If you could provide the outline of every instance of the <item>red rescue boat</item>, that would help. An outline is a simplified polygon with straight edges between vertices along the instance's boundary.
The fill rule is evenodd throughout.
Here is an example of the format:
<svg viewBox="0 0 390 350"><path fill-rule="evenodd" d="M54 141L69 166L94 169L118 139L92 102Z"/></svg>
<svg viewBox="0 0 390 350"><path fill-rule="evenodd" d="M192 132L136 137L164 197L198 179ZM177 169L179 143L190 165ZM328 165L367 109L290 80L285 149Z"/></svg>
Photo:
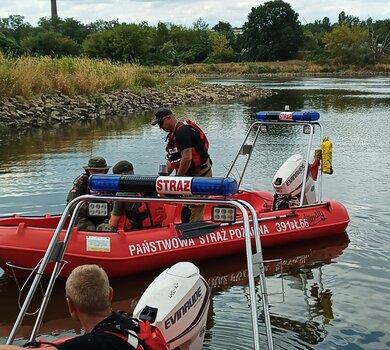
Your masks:
<svg viewBox="0 0 390 350"><path fill-rule="evenodd" d="M255 123L251 126L224 179L231 179L232 169L237 169L237 161L240 155L247 156L240 178L235 183L235 190L223 194L225 200L242 200L250 204L256 212L262 247L284 246L295 242L344 233L349 223L349 218L346 208L338 201L322 200L321 174L331 172L331 153L329 154L329 138L323 138L322 126L318 121L319 116L318 112L259 112ZM220 209L221 196L218 196L215 207L209 198L204 222L181 224L180 220L181 204L167 198L165 204L166 218L162 226L126 231L120 229L116 232L93 232L79 231L73 227L64 256L65 264L59 274L66 277L75 266L95 263L103 267L110 277L118 277L166 267L180 261L196 261L244 252L245 248L244 223L243 218L238 215L232 222L215 222L214 209ZM275 193L260 191L251 191L240 189L253 148L259 135L278 125L289 126L303 126L304 133L309 135L309 145L306 157L296 154L289 158L277 172L272 182ZM39 263L48 248L62 216L26 217L15 215L0 219L0 266L8 271L10 266L33 268ZM169 193L180 194L202 194L193 190L189 183L193 179L187 178L161 176L147 178L155 191L161 195ZM311 150L314 127L318 128L321 139L326 139L327 144L321 143L322 153L311 160ZM127 185L133 178L136 183L141 176L129 175L92 175L98 183L106 178L117 183L120 179L125 177ZM61 250L61 243L67 232L65 223L59 234L58 250ZM217 178L192 178L201 181L210 181ZM248 143L249 136L255 134L252 144ZM95 196L97 200L102 200L103 196ZM132 187L129 191L141 192ZM144 202L149 199L136 197ZM50 274L50 266L44 271ZM320 165L322 171L317 171ZM252 239L254 234L252 225ZM145 185L145 176L142 181Z"/></svg>
<svg viewBox="0 0 390 350"><path fill-rule="evenodd" d="M174 215L180 212L179 206L166 205L168 223L163 226L132 231L104 232L89 232L73 229L64 258L68 263L64 265L60 275L67 276L75 266L95 263L103 267L111 277L122 276L165 267L182 260L197 261L210 258L244 252L245 247L243 223L226 224L205 222L183 225L173 223L179 221ZM289 244L294 242L342 233L346 230L349 220L348 214L344 206L337 202L329 201L306 207L273 211L264 211L270 202L269 194L260 192L242 192L232 197L243 199L250 203L255 199L255 207L263 209L259 214L259 227L263 248ZM34 218L18 216L0 219L0 264L4 269L9 271L6 263L27 268L35 267L43 256L52 238L60 216L48 216ZM64 238L66 229L62 229L60 240Z"/></svg>

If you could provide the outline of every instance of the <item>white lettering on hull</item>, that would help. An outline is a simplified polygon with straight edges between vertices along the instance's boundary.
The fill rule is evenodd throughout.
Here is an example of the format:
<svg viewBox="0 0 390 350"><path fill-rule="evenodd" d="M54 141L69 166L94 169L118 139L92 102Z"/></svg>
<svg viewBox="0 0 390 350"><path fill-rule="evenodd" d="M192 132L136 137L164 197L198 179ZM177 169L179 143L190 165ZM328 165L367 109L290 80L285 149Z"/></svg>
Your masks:
<svg viewBox="0 0 390 350"><path fill-rule="evenodd" d="M129 245L129 250L130 256L136 256L157 253L157 252L177 250L188 247L211 245L217 243L240 240L245 239L244 229L243 225L237 225L226 229L223 227L208 234L195 238L190 238L182 240L180 238L174 237L149 241L145 239L143 242ZM295 219L289 219L282 221L277 220L273 223L264 224L260 223L258 227L260 235L266 235L272 233L279 233L303 230L309 228L311 225L310 221L307 217L299 218ZM254 235L254 230L251 225L250 232L252 238ZM318 217L322 219L318 213L315 218Z"/></svg>

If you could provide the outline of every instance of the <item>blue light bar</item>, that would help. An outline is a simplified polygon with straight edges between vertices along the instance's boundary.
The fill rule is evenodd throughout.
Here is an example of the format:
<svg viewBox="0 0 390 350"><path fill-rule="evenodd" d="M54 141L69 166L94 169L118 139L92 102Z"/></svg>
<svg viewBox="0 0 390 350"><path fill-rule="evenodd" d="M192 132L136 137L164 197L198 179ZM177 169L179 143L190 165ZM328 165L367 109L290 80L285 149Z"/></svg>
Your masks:
<svg viewBox="0 0 390 350"><path fill-rule="evenodd" d="M155 185L157 176L124 175L95 174L94 174L89 177L88 181L88 185L90 190L100 192L134 192L136 193L141 192L145 192L152 193L156 191Z"/></svg>
<svg viewBox="0 0 390 350"><path fill-rule="evenodd" d="M118 175L95 174L89 177L88 184L89 188L93 191L102 192L129 192L142 193L146 192L151 193L189 195L211 195L230 196L237 192L237 181L231 178L201 177L185 177L161 176Z"/></svg>
<svg viewBox="0 0 390 350"><path fill-rule="evenodd" d="M320 114L315 111L310 111L292 112L286 111L282 112L276 111L261 111L256 114L256 120L261 121L267 121L290 122L312 122L316 121L320 119Z"/></svg>
<svg viewBox="0 0 390 350"><path fill-rule="evenodd" d="M191 190L192 194L196 195L200 195L205 194L214 195L231 196L237 192L237 183L235 179L229 178L213 178L199 177L195 177L192 181Z"/></svg>
<svg viewBox="0 0 390 350"><path fill-rule="evenodd" d="M88 181L88 186L91 191L106 192L114 192L118 191L119 186L120 176L118 175L110 175L106 174L104 175L97 174L89 176Z"/></svg>

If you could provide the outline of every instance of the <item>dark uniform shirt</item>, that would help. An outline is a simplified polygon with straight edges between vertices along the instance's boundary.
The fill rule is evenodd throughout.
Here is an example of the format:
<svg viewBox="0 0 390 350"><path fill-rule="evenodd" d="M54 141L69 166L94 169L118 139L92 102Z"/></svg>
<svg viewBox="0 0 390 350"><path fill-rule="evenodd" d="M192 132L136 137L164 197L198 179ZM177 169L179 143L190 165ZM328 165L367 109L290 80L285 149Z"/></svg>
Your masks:
<svg viewBox="0 0 390 350"><path fill-rule="evenodd" d="M112 214L117 216L121 216L125 211L126 213L135 211L140 207L141 203L137 202L114 202L113 205ZM116 195L119 196L135 196L138 195L134 192L117 192Z"/></svg>
<svg viewBox="0 0 390 350"><path fill-rule="evenodd" d="M179 152L181 153L184 149L193 148L199 153L200 161L201 164L205 163L209 157L207 150L203 146L202 142L197 131L190 126L185 124L177 128L175 132L176 145ZM194 161L192 162L188 172L194 171L195 167Z"/></svg>
<svg viewBox="0 0 390 350"><path fill-rule="evenodd" d="M109 218L109 212L107 216L99 217L88 216L88 203L82 205L79 211L79 213L76 226L80 229L85 230L95 230L97 226L104 222ZM74 199L80 196L84 195L91 194L88 187L88 174L82 174L74 180L72 189L69 192L67 198L67 204Z"/></svg>
<svg viewBox="0 0 390 350"><path fill-rule="evenodd" d="M72 189L69 192L67 198L67 203L79 196L88 194L88 178L87 174L83 174L79 176L74 180Z"/></svg>
<svg viewBox="0 0 390 350"><path fill-rule="evenodd" d="M135 350L135 348L123 339L113 334L105 332L107 330L107 326L112 325L110 328L114 329L115 325L120 324L125 328L129 328L130 324L126 324L126 320L122 316L117 313L114 313L95 326L91 332L68 340L61 344L54 346L60 350L131 350Z"/></svg>
<svg viewBox="0 0 390 350"><path fill-rule="evenodd" d="M207 151L203 149L201 140L198 133L190 126L185 124L175 130L177 131L175 133L176 141L179 152L183 151L184 149L193 147L201 152L202 163L206 161L208 157Z"/></svg>

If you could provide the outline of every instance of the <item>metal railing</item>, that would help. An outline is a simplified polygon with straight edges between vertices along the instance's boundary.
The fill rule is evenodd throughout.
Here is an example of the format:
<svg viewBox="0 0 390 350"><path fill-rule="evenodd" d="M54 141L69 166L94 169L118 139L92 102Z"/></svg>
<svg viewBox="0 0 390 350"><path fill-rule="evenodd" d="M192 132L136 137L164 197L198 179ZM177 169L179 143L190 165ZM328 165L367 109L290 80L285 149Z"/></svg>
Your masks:
<svg viewBox="0 0 390 350"><path fill-rule="evenodd" d="M272 333L265 276L265 271L262 256L262 251L257 214L253 207L245 201L241 200L194 198L141 197L137 196L126 197L120 196L85 195L76 198L69 203L65 208L46 251L37 270L29 291L26 297L11 331L7 339L6 344L12 344L15 338L17 331L21 325L47 266L49 262L54 261L55 263L51 276L43 296L41 304L30 336L29 341L35 341L38 332L51 294L56 280L59 274L66 250L81 207L86 202L98 201L115 202L113 201L126 202L162 202L180 204L197 204L228 205L236 208L241 212L245 238L251 309L251 320L254 342L254 349L260 349L260 341L259 337L256 286L252 259L251 228L252 223L256 246L257 256L260 254L261 258L260 265L260 291L264 312L264 321L266 326L267 346L269 350L273 349ZM58 240L64 227L69 215L71 215L63 241ZM248 212L250 213L251 219L249 217Z"/></svg>
<svg viewBox="0 0 390 350"><path fill-rule="evenodd" d="M288 122L266 121L256 121L251 125L235 155L231 164L225 176L226 177L230 177L236 166L237 161L240 155L247 155L247 156L237 182L239 188L240 188L254 148L257 140L260 134L261 126L264 125L269 126L269 125L302 127L306 126L310 128L309 138L307 148L305 159L305 167L304 174L308 174L310 153L312 149L314 131L314 127L317 125L320 131L319 134L320 141L323 139L323 127L320 123L315 121L313 122L306 121L298 122ZM322 202L322 172L319 171L317 182L318 183L317 187L318 201ZM304 191L306 184L307 177L303 175L302 191ZM254 130L255 134L250 145L246 143ZM300 202L300 206L303 206L304 195L301 195Z"/></svg>

